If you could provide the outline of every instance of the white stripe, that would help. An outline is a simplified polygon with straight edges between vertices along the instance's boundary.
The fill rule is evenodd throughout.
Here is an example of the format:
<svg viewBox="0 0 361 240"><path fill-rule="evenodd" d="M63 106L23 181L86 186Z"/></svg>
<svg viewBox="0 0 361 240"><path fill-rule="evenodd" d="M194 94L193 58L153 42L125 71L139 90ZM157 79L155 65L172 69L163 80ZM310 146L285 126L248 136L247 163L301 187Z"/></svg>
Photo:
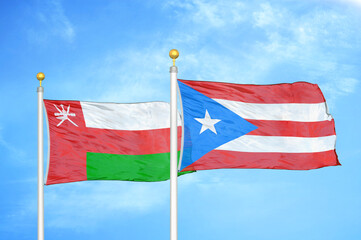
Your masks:
<svg viewBox="0 0 361 240"><path fill-rule="evenodd" d="M292 121L309 122L321 121L328 120L332 120L332 116L328 112L326 103L306 104L297 104L293 103L287 104L267 104L247 103L235 101L226 100L222 99L212 99L219 103L237 114L243 118L247 119L264 120Z"/></svg>
<svg viewBox="0 0 361 240"><path fill-rule="evenodd" d="M86 127L94 128L118 130L148 130L166 128L170 128L170 107L169 103L163 102L151 102L127 104L111 103L80 102L85 120ZM178 118L178 125L181 124L180 118Z"/></svg>
<svg viewBox="0 0 361 240"><path fill-rule="evenodd" d="M245 135L234 140L224 144L217 148L217 150L239 151L242 152L273 152L296 153L302 153L319 152L331 150L335 149L336 135L314 138L291 137L267 136Z"/></svg>

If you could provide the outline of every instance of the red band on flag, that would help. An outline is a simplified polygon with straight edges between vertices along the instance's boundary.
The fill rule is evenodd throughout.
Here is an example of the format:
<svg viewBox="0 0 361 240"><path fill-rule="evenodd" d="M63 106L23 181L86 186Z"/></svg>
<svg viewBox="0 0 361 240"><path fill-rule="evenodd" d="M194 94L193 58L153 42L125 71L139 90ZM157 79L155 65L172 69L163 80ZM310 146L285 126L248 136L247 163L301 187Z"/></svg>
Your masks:
<svg viewBox="0 0 361 240"><path fill-rule="evenodd" d="M267 85L236 84L230 83L200 81L178 80L183 83L202 93L212 99L221 99L251 103L266 103L270 104L275 103L320 103L325 102L323 95L317 84L313 84L305 82L298 82L291 84L285 83L281 84Z"/></svg>
<svg viewBox="0 0 361 240"><path fill-rule="evenodd" d="M334 120L329 121L311 122L306 122L284 121L259 120L258 120L251 120L245 119L259 128L247 134L248 135L273 136L308 137L319 137L335 135Z"/></svg>
<svg viewBox="0 0 361 240"><path fill-rule="evenodd" d="M303 153L270 153L242 152L218 150L213 150L195 162L184 169L183 171L216 169L227 168L244 168L275 169L302 170L307 170L331 166L341 165L338 160L335 150L325 151L327 152Z"/></svg>

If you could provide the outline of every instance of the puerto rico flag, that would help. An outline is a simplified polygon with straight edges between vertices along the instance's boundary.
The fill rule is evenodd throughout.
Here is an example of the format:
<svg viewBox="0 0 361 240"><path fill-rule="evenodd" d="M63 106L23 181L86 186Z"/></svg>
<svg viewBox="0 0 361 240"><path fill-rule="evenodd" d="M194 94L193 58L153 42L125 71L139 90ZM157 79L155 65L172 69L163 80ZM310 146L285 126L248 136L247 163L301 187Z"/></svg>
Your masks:
<svg viewBox="0 0 361 240"><path fill-rule="evenodd" d="M274 169L305 170L340 165L335 150L336 137L334 120L328 111L325 99L318 85L305 82L298 82L290 84L260 85L249 85L213 82L178 80L183 112L183 146L181 163L180 167L181 171L229 168L251 168Z"/></svg>

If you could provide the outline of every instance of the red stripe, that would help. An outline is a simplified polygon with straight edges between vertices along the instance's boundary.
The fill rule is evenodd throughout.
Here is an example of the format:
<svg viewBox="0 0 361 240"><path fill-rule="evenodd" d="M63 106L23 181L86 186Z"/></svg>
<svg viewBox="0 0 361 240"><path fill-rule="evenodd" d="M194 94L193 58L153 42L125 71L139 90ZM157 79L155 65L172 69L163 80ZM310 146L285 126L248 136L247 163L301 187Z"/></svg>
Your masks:
<svg viewBox="0 0 361 240"><path fill-rule="evenodd" d="M336 135L335 130L334 120L329 121L313 122L305 122L283 121L261 120L251 120L245 119L259 128L247 134L248 135L273 136L280 136L303 137L320 137L327 136Z"/></svg>
<svg viewBox="0 0 361 240"><path fill-rule="evenodd" d="M93 129L89 128L78 134L80 135L70 141L78 141L81 139L86 141L82 147L85 151L90 152L105 153L114 154L137 155L152 154L170 152L169 142L170 144L170 128L163 129L140 131L127 131L103 129ZM179 127L178 134L181 134L181 127Z"/></svg>
<svg viewBox="0 0 361 240"><path fill-rule="evenodd" d="M50 136L50 154L48 176L46 185L65 182L83 181L87 179L86 170L86 152L117 154L138 155L170 152L170 128L141 131L127 131L103 129L91 128L86 128L80 102L76 101L65 101L43 100L47 111ZM78 127L67 120L62 123L58 128L57 125L61 120L57 119L54 115L57 111L53 104L58 105L63 104L65 109L70 105L70 113L76 113L74 117L69 117ZM181 127L178 127L178 147L180 150Z"/></svg>
<svg viewBox="0 0 361 240"><path fill-rule="evenodd" d="M305 82L287 83L271 85L261 85L237 84L217 82L195 81L184 80L178 79L183 83L202 93L210 98L219 99L223 99L251 103L319 103L326 102L323 95L317 84L313 84Z"/></svg>
<svg viewBox="0 0 361 240"><path fill-rule="evenodd" d="M184 169L183 171L198 170L220 169L225 168L247 168L270 169L306 170L319 168L327 166L333 166L340 165L336 152L332 150L324 152L310 153L257 153L241 152L217 150L213 150L195 162Z"/></svg>
<svg viewBox="0 0 361 240"><path fill-rule="evenodd" d="M49 149L49 158L46 185L68 182L83 181L87 179L86 170L86 151L79 151L79 148L83 145L77 141L71 141L79 135L75 131L77 128L68 121L64 121L58 128L57 124L61 121L53 115L58 112L53 104L55 104L61 111L60 103L64 104L65 110L70 105L70 113L75 113L76 117L68 117L78 125L81 130L85 127L84 119L79 101L61 101L44 100L44 104L47 112L49 132L49 140L50 144ZM71 134L67 135L63 135L68 131L66 130L70 130Z"/></svg>

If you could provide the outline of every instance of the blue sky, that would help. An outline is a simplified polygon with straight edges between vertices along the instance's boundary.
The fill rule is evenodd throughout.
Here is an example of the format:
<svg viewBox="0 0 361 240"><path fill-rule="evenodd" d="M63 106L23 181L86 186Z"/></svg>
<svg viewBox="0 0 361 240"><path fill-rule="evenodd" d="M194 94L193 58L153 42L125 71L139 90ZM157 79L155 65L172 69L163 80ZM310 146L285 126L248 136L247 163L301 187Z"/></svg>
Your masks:
<svg viewBox="0 0 361 240"><path fill-rule="evenodd" d="M179 78L239 83L270 84L283 82L308 81L320 85L336 123L337 151L342 166L308 171L292 171L251 169L202 171L179 178L179 239L205 239L209 240L230 239L296 239L361 239L361 158L360 137L361 43L361 0L292 1L288 0L260 1L218 1L196 0L174 1L24 1L0 1L0 69L1 73L0 118L0 239L35 239L37 234L37 139L36 72L43 71L47 77L43 82L45 98L55 99L122 102L169 101L169 67L172 63L167 52L176 47L180 53L178 60ZM145 183L95 181L56 185L45 187L45 239L169 239L169 182Z"/></svg>

